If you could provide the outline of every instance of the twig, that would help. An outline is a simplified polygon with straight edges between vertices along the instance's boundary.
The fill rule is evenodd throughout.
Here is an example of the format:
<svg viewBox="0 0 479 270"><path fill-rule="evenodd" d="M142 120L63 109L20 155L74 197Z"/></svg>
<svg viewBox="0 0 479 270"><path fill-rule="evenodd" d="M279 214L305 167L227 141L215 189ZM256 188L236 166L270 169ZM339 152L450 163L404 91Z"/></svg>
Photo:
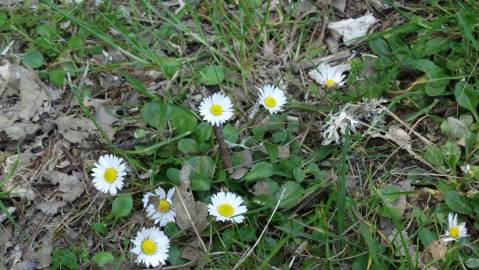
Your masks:
<svg viewBox="0 0 479 270"><path fill-rule="evenodd" d="M409 131L415 135L422 141L426 144L429 145L433 145L431 146L435 145L430 141L417 132L412 128L411 129L410 125L405 122L395 114L382 105L381 107L382 109L397 121L407 128Z"/></svg>
<svg viewBox="0 0 479 270"><path fill-rule="evenodd" d="M216 139L218 143L221 154L225 168L228 172L229 174L233 174L232 164L229 152L223 137L222 128L218 127L219 126L214 126L214 131Z"/></svg>
<svg viewBox="0 0 479 270"><path fill-rule="evenodd" d="M284 195L286 189L283 189L283 190L273 211L267 223L261 233L259 237L252 247L247 250L245 254L244 254L233 268L233 270L237 269L244 261L248 257L249 257L261 240L267 229L270 223L280 204Z"/></svg>

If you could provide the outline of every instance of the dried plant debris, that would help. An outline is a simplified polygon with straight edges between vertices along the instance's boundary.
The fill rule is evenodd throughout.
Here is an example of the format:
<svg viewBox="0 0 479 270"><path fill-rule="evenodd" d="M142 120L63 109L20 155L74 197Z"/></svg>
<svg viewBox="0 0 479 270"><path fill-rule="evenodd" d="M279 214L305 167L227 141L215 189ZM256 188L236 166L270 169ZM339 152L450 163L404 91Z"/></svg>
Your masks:
<svg viewBox="0 0 479 270"><path fill-rule="evenodd" d="M182 168L180 172L180 186L177 186L173 199L173 204L176 205L176 221L178 226L184 231L188 231L192 232L196 229L199 233L205 229L208 224L207 220L208 210L207 205L199 201L195 201L191 188L189 176L190 176L191 169L189 165L185 164Z"/></svg>
<svg viewBox="0 0 479 270"><path fill-rule="evenodd" d="M64 115L59 117L54 121L57 125L58 131L63 137L63 138L72 143L76 143L78 144L85 143L87 138L91 135L96 135L97 132L96 128L90 119L84 117L71 115Z"/></svg>
<svg viewBox="0 0 479 270"><path fill-rule="evenodd" d="M12 64L7 64L0 67L0 132L5 132L8 137L13 140L21 140L33 134L42 128L43 123L39 121L44 121L44 115L56 114L52 107L53 102L59 98L59 93L48 87L40 80L35 72L18 65Z"/></svg>
<svg viewBox="0 0 479 270"><path fill-rule="evenodd" d="M368 33L369 28L377 22L376 18L372 14L368 14L361 17L354 19L351 18L335 22L330 22L327 27L332 33L336 37L341 36L343 37L343 41L347 46L354 45L355 39L364 36Z"/></svg>
<svg viewBox="0 0 479 270"><path fill-rule="evenodd" d="M380 100L374 99L362 102L355 104L348 103L337 113L329 115L329 119L323 127L323 145L328 145L333 143L337 144L341 144L344 136L348 130L353 133L357 132L359 127L365 126L369 127L374 126L381 126L384 121L384 110L382 104L386 100L378 99Z"/></svg>

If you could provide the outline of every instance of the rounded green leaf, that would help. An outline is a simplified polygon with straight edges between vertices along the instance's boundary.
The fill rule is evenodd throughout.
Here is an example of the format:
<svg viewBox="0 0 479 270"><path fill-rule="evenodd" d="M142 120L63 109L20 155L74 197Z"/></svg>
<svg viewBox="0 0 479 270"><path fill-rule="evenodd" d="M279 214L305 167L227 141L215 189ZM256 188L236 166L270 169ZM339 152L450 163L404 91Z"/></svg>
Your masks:
<svg viewBox="0 0 479 270"><path fill-rule="evenodd" d="M178 143L178 149L183 153L192 153L197 152L197 144L195 140L187 138L188 139L181 139Z"/></svg>
<svg viewBox="0 0 479 270"><path fill-rule="evenodd" d="M44 63L44 59L42 53L35 49L29 49L23 56L23 63L27 66L31 68L36 68L41 67Z"/></svg>
<svg viewBox="0 0 479 270"><path fill-rule="evenodd" d="M247 181L253 181L261 179L267 178L273 175L273 168L272 164L262 161L264 162L259 162L254 165L250 170L245 177L246 182Z"/></svg>
<svg viewBox="0 0 479 270"><path fill-rule="evenodd" d="M91 258L99 267L102 267L111 262L114 261L114 256L109 252L102 251L97 253Z"/></svg>
<svg viewBox="0 0 479 270"><path fill-rule="evenodd" d="M204 84L205 85L217 85L224 81L225 77L224 71L222 67L218 65L210 65L203 67L199 72L199 77L200 83Z"/></svg>
<svg viewBox="0 0 479 270"><path fill-rule="evenodd" d="M283 184L280 189L275 195L275 197L279 200L284 189L284 194L280 203L279 207L282 208L288 208L298 203L304 194L304 188L299 184L295 182L291 181L290 181Z"/></svg>
<svg viewBox="0 0 479 270"><path fill-rule="evenodd" d="M461 197L459 193L455 191L451 191L447 193L445 197L445 201L448 207L452 209L454 211L463 214L472 214L473 211L472 211L471 207L465 198Z"/></svg>
<svg viewBox="0 0 479 270"><path fill-rule="evenodd" d="M122 194L115 198L112 204L112 207L111 216L116 219L127 216L131 211L133 206L133 200L131 195L127 193L126 194Z"/></svg>
<svg viewBox="0 0 479 270"><path fill-rule="evenodd" d="M157 100L146 104L143 108L142 115L143 120L149 125L157 129L157 130L161 130L165 127L167 119L166 115L167 113L167 108L166 104L158 100Z"/></svg>

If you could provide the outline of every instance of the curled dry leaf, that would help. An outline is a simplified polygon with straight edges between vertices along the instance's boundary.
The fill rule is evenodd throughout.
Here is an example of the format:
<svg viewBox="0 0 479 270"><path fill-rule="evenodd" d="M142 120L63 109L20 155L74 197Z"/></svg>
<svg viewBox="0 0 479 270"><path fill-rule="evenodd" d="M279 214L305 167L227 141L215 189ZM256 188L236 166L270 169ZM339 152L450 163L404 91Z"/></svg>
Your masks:
<svg viewBox="0 0 479 270"><path fill-rule="evenodd" d="M355 39L366 35L370 27L377 21L375 17L370 14L368 14L361 17L354 19L351 18L335 22L329 23L327 27L332 31L333 35L343 36L343 42L348 46L353 44Z"/></svg>
<svg viewBox="0 0 479 270"><path fill-rule="evenodd" d="M4 131L10 139L16 140L20 140L32 135L41 128L42 124L38 122L43 114L55 114L51 107L53 101L59 98L59 93L54 91L46 86L38 77L36 73L21 66L13 64L7 64L0 67L0 132Z"/></svg>
<svg viewBox="0 0 479 270"><path fill-rule="evenodd" d="M77 117L70 115L68 116L64 115L56 118L56 123L58 128L58 132L67 140L72 143L76 143L80 144L82 141L86 140L89 135L97 133L96 129L93 123L87 118L79 116Z"/></svg>
<svg viewBox="0 0 479 270"><path fill-rule="evenodd" d="M444 258L447 252L447 242L446 242L441 239L440 239L430 243L426 248L426 251L432 256L433 260L438 260Z"/></svg>
<svg viewBox="0 0 479 270"><path fill-rule="evenodd" d="M60 186L55 190L59 191L58 197L59 195L64 201L71 202L78 198L82 194L84 190L84 186L80 180L82 178L82 174L78 172L73 172L71 176L57 171L47 171L43 173L44 177L52 183Z"/></svg>
<svg viewBox="0 0 479 270"><path fill-rule="evenodd" d="M113 138L115 133L115 129L113 128L113 124L119 120L114 114L114 108L109 108L104 104L108 101L100 99L89 99L84 102L88 106L93 106L95 111L94 116L97 120L101 127L105 132L109 138Z"/></svg>
<svg viewBox="0 0 479 270"><path fill-rule="evenodd" d="M190 166L186 163L182 168L180 172L180 186L177 186L173 199L173 204L175 205L176 215L176 222L182 231L194 231L193 225L199 233L204 230L207 226L207 221L208 209L207 205L199 201L195 201L191 188L190 181L189 177L191 170Z"/></svg>

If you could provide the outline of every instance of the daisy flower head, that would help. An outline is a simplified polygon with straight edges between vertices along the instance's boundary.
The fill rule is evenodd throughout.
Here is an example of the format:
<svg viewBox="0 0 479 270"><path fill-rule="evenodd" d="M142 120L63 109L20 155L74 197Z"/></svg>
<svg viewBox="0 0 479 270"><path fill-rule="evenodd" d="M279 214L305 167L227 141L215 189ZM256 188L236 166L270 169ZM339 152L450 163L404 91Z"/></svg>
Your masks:
<svg viewBox="0 0 479 270"><path fill-rule="evenodd" d="M215 217L217 221L225 222L226 221L230 221L234 223L242 223L244 219L243 215L247 210L246 206L242 205L244 200L239 196L231 192L219 192L211 197L211 204L208 205L209 214Z"/></svg>
<svg viewBox="0 0 479 270"><path fill-rule="evenodd" d="M279 112L282 110L282 106L284 106L287 102L285 94L283 90L272 85L265 85L265 86L259 89L259 103L262 105L272 114Z"/></svg>
<svg viewBox="0 0 479 270"><path fill-rule="evenodd" d="M443 240L448 242L449 241L456 241L460 238L462 238L468 236L467 233L467 229L465 225L465 223L458 224L457 219L457 214L449 213L448 216L448 229L443 237Z"/></svg>
<svg viewBox="0 0 479 270"><path fill-rule="evenodd" d="M212 125L217 126L227 121L233 117L233 105L231 99L221 93L216 93L211 96L205 97L200 104L199 109L201 115L203 119L208 122Z"/></svg>
<svg viewBox="0 0 479 270"><path fill-rule="evenodd" d="M170 245L170 241L163 231L156 227L152 227L150 228L142 228L142 230L137 233L136 237L132 240L133 246L131 252L137 255L136 262L139 264L143 263L148 267L156 267L160 265L160 263L164 265L168 257L168 253Z"/></svg>
<svg viewBox="0 0 479 270"><path fill-rule="evenodd" d="M345 75L343 75L345 69L338 66L332 66L325 63L321 63L317 68L310 71L309 75L319 84L328 89L342 86L345 82Z"/></svg>
<svg viewBox="0 0 479 270"><path fill-rule="evenodd" d="M164 227L167 223L171 222L175 222L176 213L173 206L172 201L173 196L176 188L170 188L167 193L163 188L159 187L153 193L149 192L145 193L142 199L143 205L146 210L148 217L153 220L155 224L159 224L160 227Z"/></svg>
<svg viewBox="0 0 479 270"><path fill-rule="evenodd" d="M93 183L96 189L104 193L108 193L112 195L116 194L118 190L121 190L124 184L124 178L126 174L127 168L125 164L123 159L113 155L102 155L99 159L92 170Z"/></svg>

